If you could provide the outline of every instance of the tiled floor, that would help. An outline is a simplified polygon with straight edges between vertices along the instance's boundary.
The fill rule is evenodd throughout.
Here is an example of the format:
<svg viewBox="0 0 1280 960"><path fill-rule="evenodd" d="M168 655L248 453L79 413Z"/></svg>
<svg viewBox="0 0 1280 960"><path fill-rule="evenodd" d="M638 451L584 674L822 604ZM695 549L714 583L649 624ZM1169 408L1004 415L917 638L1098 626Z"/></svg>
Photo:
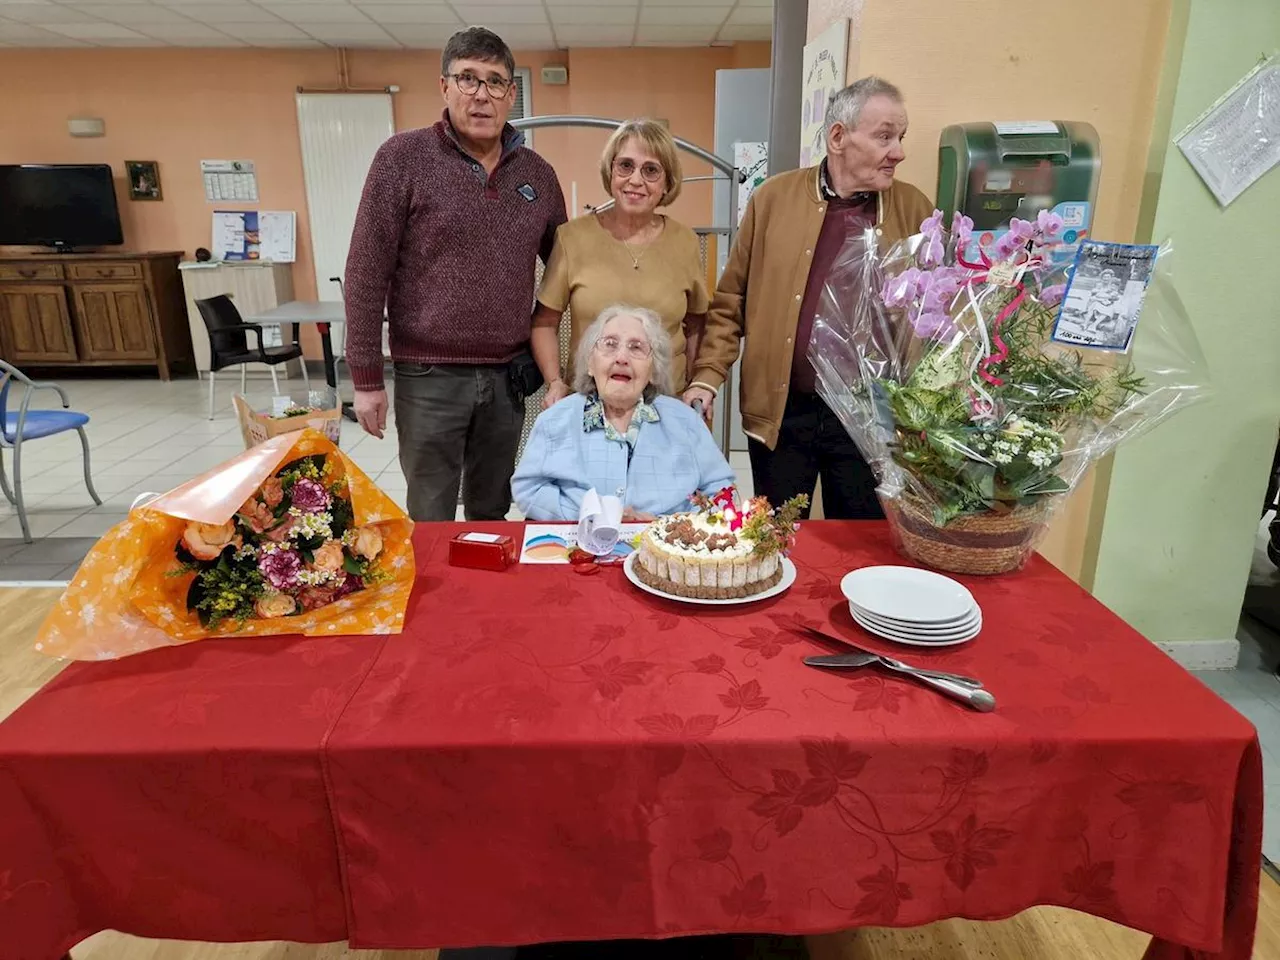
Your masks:
<svg viewBox="0 0 1280 960"><path fill-rule="evenodd" d="M91 415L87 431L91 442L93 482L104 504L95 507L83 484L79 440L73 432L25 444L23 454L23 479L28 518L35 544L24 545L15 508L0 496L0 582L67 579L96 539L125 517L133 500L143 492L164 492L243 451L239 428L230 404L232 385L221 387L216 420L207 420L207 393L204 383L186 379L167 383L141 378L104 380L61 380L74 409ZM400 469L393 423L382 441L365 434L357 424L343 420L341 446L386 493L403 506L407 485ZM269 408L272 389L268 377L249 381L248 398L256 407ZM744 453L733 458L745 496L751 496L749 467ZM57 400L52 393L36 395L39 401ZM12 459L6 454L6 467L12 476Z"/></svg>
<svg viewBox="0 0 1280 960"><path fill-rule="evenodd" d="M29 525L36 544L24 546L15 508L0 498L0 581L65 578L97 538L125 517L132 502L142 492L164 492L244 450L237 422L230 405L231 385L223 388L216 418L207 421L205 385L192 379L163 383L150 378L103 380L60 380L70 397L72 409L89 414L93 482L104 504L95 507L83 484L78 437L72 432L23 445L23 481ZM342 446L391 496L402 503L406 486L397 464L395 441L390 437L380 441L364 434L355 424L343 422ZM272 390L269 378L249 382L248 397L253 403L268 407ZM53 394L37 394L38 401L56 400ZM6 454L6 466L12 476L12 458Z"/></svg>

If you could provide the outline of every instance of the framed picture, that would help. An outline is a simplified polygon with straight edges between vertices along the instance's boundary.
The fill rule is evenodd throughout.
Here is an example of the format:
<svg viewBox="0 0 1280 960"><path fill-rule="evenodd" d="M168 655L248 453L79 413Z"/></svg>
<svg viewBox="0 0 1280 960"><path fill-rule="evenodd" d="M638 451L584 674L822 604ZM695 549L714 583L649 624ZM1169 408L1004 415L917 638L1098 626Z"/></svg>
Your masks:
<svg viewBox="0 0 1280 960"><path fill-rule="evenodd" d="M163 199L160 178L157 161L124 161L129 184L129 196L131 200L156 201Z"/></svg>

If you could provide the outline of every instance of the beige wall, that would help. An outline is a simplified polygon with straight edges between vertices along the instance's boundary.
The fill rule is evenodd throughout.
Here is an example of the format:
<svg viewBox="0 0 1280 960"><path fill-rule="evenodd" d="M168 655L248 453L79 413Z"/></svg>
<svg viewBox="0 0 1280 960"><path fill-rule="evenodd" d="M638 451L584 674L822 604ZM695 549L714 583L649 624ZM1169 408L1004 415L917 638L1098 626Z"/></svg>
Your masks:
<svg viewBox="0 0 1280 960"><path fill-rule="evenodd" d="M105 162L115 169L126 242L132 249L179 249L189 253L210 243L210 204L205 202L199 170L200 159L252 159L257 165L260 200L249 207L298 211L298 260L294 268L295 292L303 300L316 295L294 97L296 86L328 87L337 83L335 54L325 50L6 50L0 57L0 162ZM532 107L538 114L585 113L621 118L645 114L668 118L674 133L709 148L713 143L715 73L717 69L769 66L769 43L705 49L599 49L517 53L518 65L533 68ZM443 111L438 86L438 51L363 51L349 53L351 81L356 86L400 85L393 102L398 130L434 123ZM604 199L596 169L605 131L537 130L534 146L558 169L568 201L573 181L578 183L580 203ZM122 180L124 160L159 160L164 199L159 202L130 202ZM672 211L678 217L700 225L711 217L710 190L691 188ZM76 116L102 117L106 124L106 137L74 140L66 131L66 119ZM548 62L568 64L570 77L568 86L543 86L538 70Z"/></svg>
<svg viewBox="0 0 1280 960"><path fill-rule="evenodd" d="M1087 0L1030 7L1018 0L810 0L809 37L814 37L837 16L852 18L848 78L876 73L901 86L906 97L911 122L900 176L932 196L936 188L938 136L945 125L976 120L1065 119L1089 121L1098 130L1102 146L1103 165L1094 230L1096 236L1123 241L1134 238L1147 168L1154 108L1170 18L1170 0ZM1090 477L1060 511L1041 552L1077 579L1085 562L1092 484Z"/></svg>

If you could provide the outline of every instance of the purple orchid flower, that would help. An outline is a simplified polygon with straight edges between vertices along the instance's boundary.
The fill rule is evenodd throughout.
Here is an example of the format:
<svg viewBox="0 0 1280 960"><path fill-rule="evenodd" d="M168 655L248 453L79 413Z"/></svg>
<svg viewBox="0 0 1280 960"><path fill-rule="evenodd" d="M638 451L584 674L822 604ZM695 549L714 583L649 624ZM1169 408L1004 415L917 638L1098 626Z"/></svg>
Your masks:
<svg viewBox="0 0 1280 960"><path fill-rule="evenodd" d="M1050 211L1040 211L1037 217L1036 228L1042 239L1049 240L1059 236L1066 225L1062 217Z"/></svg>
<svg viewBox="0 0 1280 960"><path fill-rule="evenodd" d="M1009 227L1009 235L1013 236L1022 244L1029 242L1036 236L1036 226L1030 222L1019 218L1012 218Z"/></svg>
<svg viewBox="0 0 1280 960"><path fill-rule="evenodd" d="M881 293L881 299L888 308L902 308L918 299L923 280L926 274L917 268L911 267L899 274L886 280Z"/></svg>
<svg viewBox="0 0 1280 960"><path fill-rule="evenodd" d="M1041 290L1039 298L1042 304L1048 306L1052 306L1061 302L1066 290L1066 284L1056 284L1045 287Z"/></svg>
<svg viewBox="0 0 1280 960"><path fill-rule="evenodd" d="M922 222L921 229L923 240L918 256L921 264L925 266L936 266L942 264L945 254L945 246L943 242L943 213L939 210L935 209L932 215Z"/></svg>
<svg viewBox="0 0 1280 960"><path fill-rule="evenodd" d="M941 339L951 335L955 328L951 319L945 312L926 312L922 310L912 317L911 322L916 335L925 339L932 338Z"/></svg>
<svg viewBox="0 0 1280 960"><path fill-rule="evenodd" d="M956 245L957 251L962 251L969 245L974 225L973 220L957 210L953 215L951 229Z"/></svg>
<svg viewBox="0 0 1280 960"><path fill-rule="evenodd" d="M292 550L275 550L260 557L258 565L261 573L273 589L283 592L298 589L298 576L303 566L301 558L297 552Z"/></svg>
<svg viewBox="0 0 1280 960"><path fill-rule="evenodd" d="M1021 240L1010 232L1002 235L995 243L992 248L992 253L995 259L1004 261L1010 259L1024 247L1026 241Z"/></svg>

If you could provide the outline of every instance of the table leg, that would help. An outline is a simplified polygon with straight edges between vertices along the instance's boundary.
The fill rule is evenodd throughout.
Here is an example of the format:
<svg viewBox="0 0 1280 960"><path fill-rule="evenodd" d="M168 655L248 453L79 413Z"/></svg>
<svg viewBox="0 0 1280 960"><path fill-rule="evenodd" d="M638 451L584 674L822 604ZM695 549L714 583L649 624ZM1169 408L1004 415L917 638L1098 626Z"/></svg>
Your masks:
<svg viewBox="0 0 1280 960"><path fill-rule="evenodd" d="M326 382L336 393L337 389L336 368L329 323L318 323L317 327L321 336L323 358ZM352 422L357 422L352 403L341 403L342 415Z"/></svg>

